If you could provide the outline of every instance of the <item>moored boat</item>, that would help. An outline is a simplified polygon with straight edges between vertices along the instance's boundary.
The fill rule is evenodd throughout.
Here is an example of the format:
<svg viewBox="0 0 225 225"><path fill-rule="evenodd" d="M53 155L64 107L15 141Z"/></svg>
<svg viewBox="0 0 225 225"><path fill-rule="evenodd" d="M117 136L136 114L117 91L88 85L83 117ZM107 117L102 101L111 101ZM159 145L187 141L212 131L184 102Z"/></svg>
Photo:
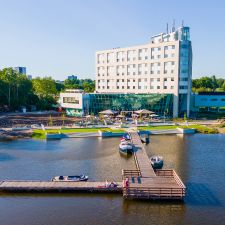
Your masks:
<svg viewBox="0 0 225 225"><path fill-rule="evenodd" d="M132 143L126 141L122 141L119 146L120 153L121 152L125 154L132 154L133 152L133 147Z"/></svg>
<svg viewBox="0 0 225 225"><path fill-rule="evenodd" d="M163 166L163 157L161 156L153 156L150 158L150 162L154 170L155 169L161 169Z"/></svg>
<svg viewBox="0 0 225 225"><path fill-rule="evenodd" d="M61 181L72 182L76 182L87 181L88 180L88 176L84 175L75 175L73 176L57 176L52 179L52 181Z"/></svg>

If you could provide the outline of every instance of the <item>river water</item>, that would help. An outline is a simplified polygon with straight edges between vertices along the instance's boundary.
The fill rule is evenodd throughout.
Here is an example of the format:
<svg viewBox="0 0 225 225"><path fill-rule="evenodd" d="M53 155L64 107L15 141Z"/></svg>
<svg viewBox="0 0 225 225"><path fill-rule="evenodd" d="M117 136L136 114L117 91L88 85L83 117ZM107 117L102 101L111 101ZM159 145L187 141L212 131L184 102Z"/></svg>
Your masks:
<svg viewBox="0 0 225 225"><path fill-rule="evenodd" d="M0 194L0 225L72 225L125 224L158 224L168 225L185 224L189 225L218 224L225 224L225 136L220 134L212 135L195 134L183 136L175 135L159 135L151 136L151 143L146 148L148 155L161 154L164 158L165 168L174 168L187 187L187 195L183 203L175 202L141 201L123 200L122 196L115 194ZM61 175L88 174L91 180L121 180L121 168L135 168L133 157L127 158L121 157L118 151L119 138L77 138L75 139L65 139L53 141L23 140L4 142L0 142L0 180L11 179L49 180L54 176Z"/></svg>

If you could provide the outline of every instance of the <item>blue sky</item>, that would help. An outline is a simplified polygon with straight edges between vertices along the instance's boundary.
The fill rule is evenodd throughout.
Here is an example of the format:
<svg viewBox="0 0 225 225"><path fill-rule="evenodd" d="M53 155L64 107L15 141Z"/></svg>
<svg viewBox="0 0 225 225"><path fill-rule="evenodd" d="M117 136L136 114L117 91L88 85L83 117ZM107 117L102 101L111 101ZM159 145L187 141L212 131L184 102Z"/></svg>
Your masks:
<svg viewBox="0 0 225 225"><path fill-rule="evenodd" d="M19 65L27 67L27 73L36 76L51 76L56 79L64 80L68 74L78 74L80 78L95 78L95 51L117 47L122 47L148 43L152 35L165 31L167 21L171 26L174 18L178 27L184 19L184 24L190 26L193 49L193 77L215 74L220 77L225 77L225 1L221 0L210 1L208 0L191 0L187 1L173 0L168 1L136 0L40 0L0 0L0 68Z"/></svg>

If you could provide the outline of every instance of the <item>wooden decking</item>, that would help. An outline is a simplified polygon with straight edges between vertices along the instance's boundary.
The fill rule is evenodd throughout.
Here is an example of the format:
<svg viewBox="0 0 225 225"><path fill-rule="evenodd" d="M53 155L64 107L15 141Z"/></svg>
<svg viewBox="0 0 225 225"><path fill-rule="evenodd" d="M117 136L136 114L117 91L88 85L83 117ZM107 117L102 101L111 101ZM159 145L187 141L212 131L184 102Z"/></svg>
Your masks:
<svg viewBox="0 0 225 225"><path fill-rule="evenodd" d="M137 168L137 170L123 170L122 174L123 176L123 194L124 198L149 199L182 199L185 195L185 187L184 185L174 170L159 170L155 172L150 164L150 162L145 149L141 141L137 132L130 132L131 139L133 144L135 145L135 149L134 156ZM129 186L124 185L127 178L129 179Z"/></svg>
<svg viewBox="0 0 225 225"><path fill-rule="evenodd" d="M31 181L28 180L24 181L4 181L0 182L0 191L7 192L102 192L100 193L109 192L115 192L122 193L122 183L118 182L119 186L115 188L109 188L105 186L105 182L65 182L39 181Z"/></svg>

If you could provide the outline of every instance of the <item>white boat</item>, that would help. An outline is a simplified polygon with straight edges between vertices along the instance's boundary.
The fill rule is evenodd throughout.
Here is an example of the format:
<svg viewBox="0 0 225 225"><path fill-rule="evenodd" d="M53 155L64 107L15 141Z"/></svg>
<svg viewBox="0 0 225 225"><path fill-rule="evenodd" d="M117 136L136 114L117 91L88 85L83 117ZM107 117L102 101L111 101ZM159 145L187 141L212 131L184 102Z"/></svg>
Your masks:
<svg viewBox="0 0 225 225"><path fill-rule="evenodd" d="M163 166L163 157L161 156L152 156L150 159L151 164L154 170L155 169L161 169Z"/></svg>
<svg viewBox="0 0 225 225"><path fill-rule="evenodd" d="M88 180L88 176L84 175L77 175L73 176L57 176L52 179L52 181L59 181L74 182L86 181Z"/></svg>
<svg viewBox="0 0 225 225"><path fill-rule="evenodd" d="M132 143L126 141L122 141L119 146L119 149L121 152L126 154L134 152L131 150L133 150L133 146Z"/></svg>

